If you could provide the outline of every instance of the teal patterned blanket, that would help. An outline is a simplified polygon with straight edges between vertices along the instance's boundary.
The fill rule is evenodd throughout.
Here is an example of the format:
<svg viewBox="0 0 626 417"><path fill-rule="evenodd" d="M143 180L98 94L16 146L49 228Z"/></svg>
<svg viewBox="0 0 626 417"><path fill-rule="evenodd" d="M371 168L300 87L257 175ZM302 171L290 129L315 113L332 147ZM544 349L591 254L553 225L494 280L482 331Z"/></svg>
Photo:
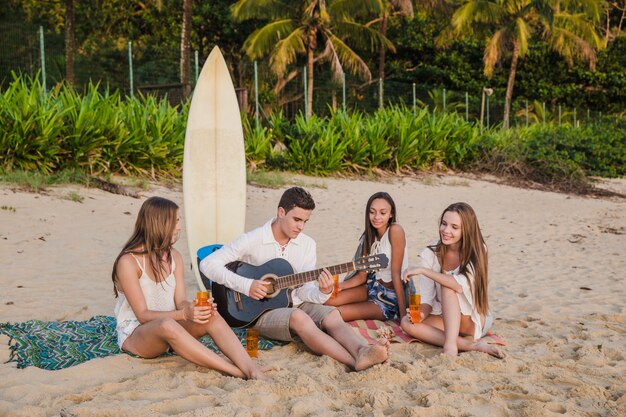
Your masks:
<svg viewBox="0 0 626 417"><path fill-rule="evenodd" d="M18 323L0 323L0 333L9 336L10 357L8 362L16 362L18 368L33 366L48 370L57 370L67 368L82 363L91 359L123 353L117 345L116 322L115 318L110 316L95 316L86 321L75 321L49 322L34 320ZM221 352L210 337L206 336L200 340L204 345L216 352ZM259 349L269 349L279 342L259 338ZM233 329L233 330L245 347L245 329Z"/></svg>

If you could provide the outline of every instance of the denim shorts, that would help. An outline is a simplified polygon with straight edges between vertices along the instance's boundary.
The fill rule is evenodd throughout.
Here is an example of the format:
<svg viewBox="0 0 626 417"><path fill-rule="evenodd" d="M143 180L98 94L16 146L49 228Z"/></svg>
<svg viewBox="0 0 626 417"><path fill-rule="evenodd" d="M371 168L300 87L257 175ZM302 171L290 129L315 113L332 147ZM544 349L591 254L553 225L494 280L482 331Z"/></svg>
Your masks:
<svg viewBox="0 0 626 417"><path fill-rule="evenodd" d="M376 280L374 276L368 276L367 285L368 296L369 300L375 303L382 311L386 320L392 319L398 315L399 311L397 296L394 290L386 287Z"/></svg>

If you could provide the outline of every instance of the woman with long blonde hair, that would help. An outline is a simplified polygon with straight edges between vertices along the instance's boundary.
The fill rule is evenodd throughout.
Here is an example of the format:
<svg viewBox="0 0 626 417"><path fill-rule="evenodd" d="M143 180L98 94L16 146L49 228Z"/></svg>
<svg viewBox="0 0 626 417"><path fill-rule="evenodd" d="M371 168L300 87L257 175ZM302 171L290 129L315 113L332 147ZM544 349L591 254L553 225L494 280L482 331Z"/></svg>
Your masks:
<svg viewBox="0 0 626 417"><path fill-rule="evenodd" d="M133 234L115 260L112 275L117 302L115 310L119 348L143 358L154 358L171 349L180 356L200 366L216 370L227 375L252 379L263 379L264 375L256 367L231 329L217 312L214 306L197 306L197 299L191 302L186 299L183 269L184 262L181 255L173 246L179 236L181 228L179 208L174 202L160 197L151 197L145 201L139 211ZM210 335L220 349L232 362L226 360L203 345L198 339L205 335Z"/></svg>
<svg viewBox="0 0 626 417"><path fill-rule="evenodd" d="M404 276L406 282L413 276L419 276L419 286L421 298L420 323L413 323L408 313L401 322L402 329L412 336L424 342L443 347L443 353L455 356L461 351L481 351L499 358L503 357L503 353L495 347L479 341L489 330L494 320L489 310L488 293L488 263L487 250L475 212L467 203L460 202L449 205L442 213L439 223L439 241L421 251L419 267L409 269ZM472 336L474 340L467 340L461 336Z"/></svg>

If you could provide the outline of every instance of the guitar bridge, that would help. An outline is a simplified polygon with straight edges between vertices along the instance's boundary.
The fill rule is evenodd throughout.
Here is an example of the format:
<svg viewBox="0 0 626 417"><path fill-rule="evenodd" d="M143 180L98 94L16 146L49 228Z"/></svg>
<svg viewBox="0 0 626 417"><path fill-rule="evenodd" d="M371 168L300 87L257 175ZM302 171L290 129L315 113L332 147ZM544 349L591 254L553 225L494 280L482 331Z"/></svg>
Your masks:
<svg viewBox="0 0 626 417"><path fill-rule="evenodd" d="M234 292L234 297L235 305L238 311L243 311L243 305L241 295L239 292Z"/></svg>

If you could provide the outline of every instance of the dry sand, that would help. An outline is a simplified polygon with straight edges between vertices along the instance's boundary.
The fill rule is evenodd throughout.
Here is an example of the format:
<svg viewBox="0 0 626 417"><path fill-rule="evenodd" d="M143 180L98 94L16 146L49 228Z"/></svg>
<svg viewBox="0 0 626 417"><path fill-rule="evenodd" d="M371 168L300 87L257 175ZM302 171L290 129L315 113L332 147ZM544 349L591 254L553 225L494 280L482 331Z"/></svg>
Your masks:
<svg viewBox="0 0 626 417"><path fill-rule="evenodd" d="M378 182L327 179L308 180L326 188L309 188L318 204L306 231L318 241L318 264L327 265L350 260L363 222L365 201L374 191L387 190L396 200L400 222L408 233L411 264L422 247L436 237L438 217L445 206L458 200L470 203L477 212L490 251L491 305L498 318L493 329L508 342L506 360L498 360L481 353L466 353L454 358L440 356L440 349L417 343L392 345L390 362L360 373L350 372L329 358L313 356L296 343L260 352L259 364L279 366L270 374L272 382L243 381L200 368L178 357L144 360L123 355L101 358L61 371L46 371L36 368L16 369L15 363L3 363L9 356L6 337L0 337L0 416L270 416L555 416L626 416L626 219L624 199L597 199L509 187L482 181L446 176ZM76 187L54 188L44 195L13 191L6 185L0 187L0 321L49 320L83 320L95 315L111 315L114 304L110 275L112 262L130 233L142 200ZM249 186L246 229L262 225L274 212L281 191ZM154 185L145 195L161 195L182 204L182 191ZM606 186L626 194L626 180L613 180ZM186 280L188 295L195 291L195 281L187 263ZM184 233L176 247L189 259ZM71 191L84 197L82 204L66 199Z"/></svg>

